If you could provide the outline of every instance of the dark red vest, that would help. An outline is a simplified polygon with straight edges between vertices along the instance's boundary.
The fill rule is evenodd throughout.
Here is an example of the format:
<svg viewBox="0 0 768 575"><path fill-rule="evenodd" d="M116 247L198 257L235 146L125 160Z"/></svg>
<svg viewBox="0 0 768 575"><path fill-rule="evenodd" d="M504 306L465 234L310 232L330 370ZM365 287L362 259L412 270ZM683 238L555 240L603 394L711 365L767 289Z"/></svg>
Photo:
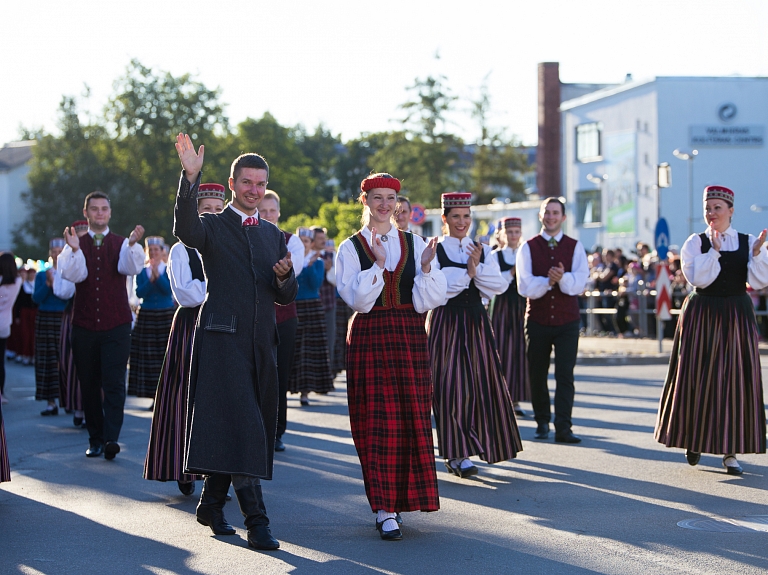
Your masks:
<svg viewBox="0 0 768 575"><path fill-rule="evenodd" d="M276 324L279 324L291 319L297 318L297 310L295 301L293 301L289 304L284 306L283 305L275 304L275 308ZM287 245L293 234L288 232L284 232L286 244Z"/></svg>
<svg viewBox="0 0 768 575"><path fill-rule="evenodd" d="M88 273L87 278L76 285L73 316L73 325L94 331L106 331L131 322L132 317L127 295L126 276L117 271L120 250L125 238L110 232L103 240L102 244L98 249L89 233L80 237L80 247L85 257Z"/></svg>
<svg viewBox="0 0 768 575"><path fill-rule="evenodd" d="M577 297L564 294L559 288L559 284L555 284L545 295L537 299L528 299L526 317L539 324L550 326L560 326L580 319L580 314ZM574 252L577 240L564 235L556 247L550 248L547 242L540 234L528 241L531 256L532 276L538 276L547 277L550 268L562 262L565 272L571 272Z"/></svg>

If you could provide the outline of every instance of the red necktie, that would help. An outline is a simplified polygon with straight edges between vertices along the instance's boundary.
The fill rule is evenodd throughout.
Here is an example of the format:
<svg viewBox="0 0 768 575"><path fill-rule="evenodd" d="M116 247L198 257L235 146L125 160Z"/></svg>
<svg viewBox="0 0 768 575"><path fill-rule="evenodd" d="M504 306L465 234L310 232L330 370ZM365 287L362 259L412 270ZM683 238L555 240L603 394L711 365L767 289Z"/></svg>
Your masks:
<svg viewBox="0 0 768 575"><path fill-rule="evenodd" d="M258 218L254 216L249 216L251 217L248 217L244 220L242 225L245 227L246 226L255 226L259 225L258 220Z"/></svg>

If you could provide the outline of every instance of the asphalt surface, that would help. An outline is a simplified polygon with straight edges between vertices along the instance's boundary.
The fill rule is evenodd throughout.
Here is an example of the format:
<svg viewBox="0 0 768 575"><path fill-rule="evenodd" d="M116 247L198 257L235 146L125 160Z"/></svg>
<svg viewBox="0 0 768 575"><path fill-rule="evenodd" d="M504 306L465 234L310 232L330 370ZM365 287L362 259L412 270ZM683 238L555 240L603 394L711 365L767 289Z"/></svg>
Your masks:
<svg viewBox="0 0 768 575"><path fill-rule="evenodd" d="M310 396L311 406L301 409L295 395L289 399L289 429L284 438L288 450L276 455L274 481L264 483L266 505L281 549L273 553L249 550L236 500L226 504L227 519L239 529L236 536L217 537L194 520L199 484L193 497L184 497L174 484L141 479L151 418L148 399L129 398L121 441L122 451L114 461L86 458L87 432L73 427L71 415L40 417L44 403L34 401L34 368L8 364L6 391L11 401L3 407L13 481L0 484L0 574L121 574L430 574L434 573L619 574L765 574L768 568L768 457L762 454L740 457L745 473L739 477L725 475L720 457L704 455L696 468L688 465L681 450L666 449L652 439L656 412L666 365L577 365L577 390L573 430L585 440L576 446L533 440L535 425L531 418L518 420L525 447L516 460L490 466L478 461L479 476L465 481L448 474L435 454L442 508L436 513L404 513L403 541L381 542L365 497L361 473L349 429L343 376L337 379L337 390L326 396ZM715 519L709 527L748 525L740 533L683 529L678 522ZM768 379L765 359L762 378Z"/></svg>

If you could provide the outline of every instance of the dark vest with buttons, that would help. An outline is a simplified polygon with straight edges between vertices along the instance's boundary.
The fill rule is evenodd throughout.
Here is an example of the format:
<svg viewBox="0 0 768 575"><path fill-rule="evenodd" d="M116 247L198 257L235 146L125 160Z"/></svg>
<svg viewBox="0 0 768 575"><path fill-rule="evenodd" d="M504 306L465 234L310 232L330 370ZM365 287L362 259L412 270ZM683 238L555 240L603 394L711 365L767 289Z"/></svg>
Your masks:
<svg viewBox="0 0 768 575"><path fill-rule="evenodd" d="M738 233L739 244L737 251L721 251L719 261L721 270L714 282L705 288L695 288L695 292L702 295L724 297L745 295L748 276L749 250L749 235ZM700 234L702 254L707 253L712 247L710 240L705 233Z"/></svg>
<svg viewBox="0 0 768 575"><path fill-rule="evenodd" d="M298 317L296 304L293 300L290 304L283 306L284 305L275 304L276 325L294 318ZM284 231L286 245L287 247L289 241L293 234Z"/></svg>
<svg viewBox="0 0 768 575"><path fill-rule="evenodd" d="M125 238L111 232L103 238L101 247L96 247L90 234L83 235L80 239L80 247L85 257L88 275L84 281L77 284L74 302L73 325L93 331L107 331L133 321L129 304L126 283L126 276L117 271L120 251Z"/></svg>
<svg viewBox="0 0 768 575"><path fill-rule="evenodd" d="M416 273L413 235L408 232L398 231L401 251L400 259L394 271L383 270L384 284L385 284L371 311L377 310L413 308L412 295ZM357 252L362 272L371 269L376 260L367 241L360 231L349 238Z"/></svg>
<svg viewBox="0 0 768 575"><path fill-rule="evenodd" d="M470 307L483 306L482 297L479 290L475 284L474 279L472 279L468 287L463 291L449 300L445 305L449 307ZM467 270L467 264L462 264L449 259L442 244L438 242L437 247L437 258L441 268L455 267ZM480 256L480 263L484 263L485 253L483 249ZM475 242L476 247L483 247Z"/></svg>
<svg viewBox="0 0 768 575"><path fill-rule="evenodd" d="M560 289L559 284L555 284L545 295L537 299L528 299L526 318L539 324L549 326L560 326L580 319L580 314L577 296L571 296L563 293ZM574 252L577 244L576 240L567 236L563 235L557 246L551 248L548 243L540 234L528 241L531 258L532 276L547 277L550 268L557 266L561 261L566 272L571 272Z"/></svg>

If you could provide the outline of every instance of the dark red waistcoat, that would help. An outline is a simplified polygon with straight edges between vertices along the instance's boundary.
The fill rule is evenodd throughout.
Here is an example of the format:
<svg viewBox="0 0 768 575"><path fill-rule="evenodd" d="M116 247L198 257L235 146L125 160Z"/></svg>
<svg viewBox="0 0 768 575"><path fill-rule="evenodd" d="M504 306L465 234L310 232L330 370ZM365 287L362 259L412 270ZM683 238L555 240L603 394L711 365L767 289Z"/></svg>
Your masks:
<svg viewBox="0 0 768 575"><path fill-rule="evenodd" d="M80 247L85 257L88 273L87 278L76 286L72 324L93 331L106 331L133 321L127 295L126 276L118 272L118 263L120 250L125 238L110 232L103 240L100 247L95 247L93 238L87 233L80 238Z"/></svg>
<svg viewBox="0 0 768 575"><path fill-rule="evenodd" d="M537 299L528 299L526 317L539 324L550 326L560 326L580 319L580 314L577 297L564 294L560 289L559 284L555 284L545 295ZM550 248L547 241L540 234L528 241L531 257L532 275L547 277L550 268L562 263L566 272L571 272L574 252L577 240L564 235L556 247Z"/></svg>
<svg viewBox="0 0 768 575"><path fill-rule="evenodd" d="M297 313L297 309L295 301L293 301L289 304L284 306L283 305L275 304L275 308L276 324L279 324L291 319L298 317ZM286 246L293 234L287 232L283 232L285 236Z"/></svg>

